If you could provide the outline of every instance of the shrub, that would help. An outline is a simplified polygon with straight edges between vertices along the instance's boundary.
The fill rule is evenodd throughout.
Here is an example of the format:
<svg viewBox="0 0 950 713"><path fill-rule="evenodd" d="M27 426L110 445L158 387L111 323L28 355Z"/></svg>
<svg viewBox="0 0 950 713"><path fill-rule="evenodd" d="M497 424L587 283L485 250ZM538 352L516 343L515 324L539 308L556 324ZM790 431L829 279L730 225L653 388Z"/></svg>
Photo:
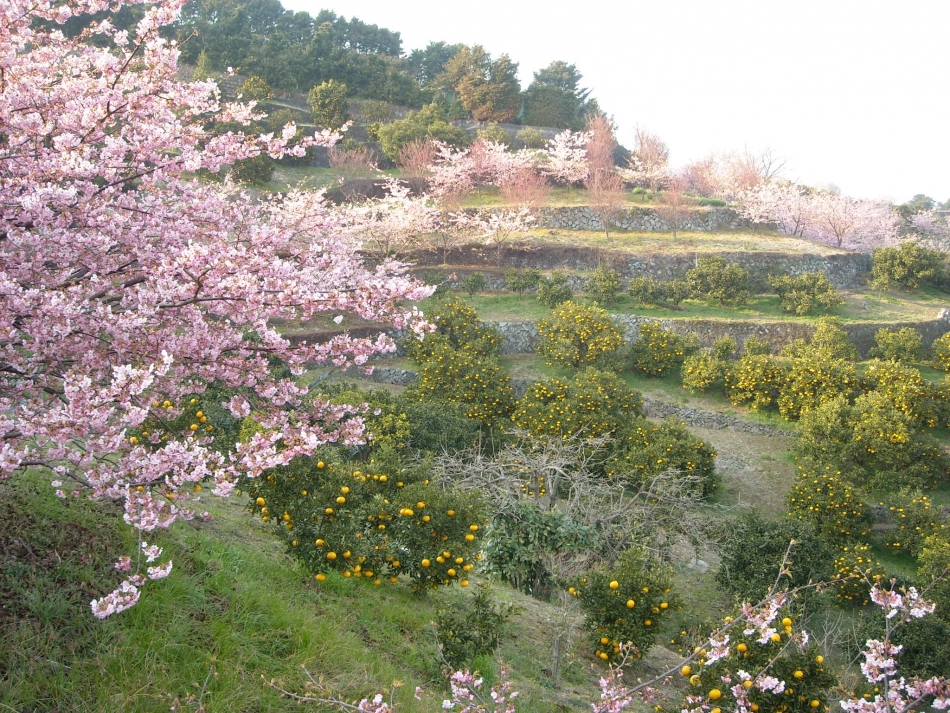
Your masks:
<svg viewBox="0 0 950 713"><path fill-rule="evenodd" d="M945 575L950 569L950 542L946 537L932 536L925 538L918 560L918 578L922 585L929 587L929 598L937 604L936 615L946 622L950 619L950 582Z"/></svg>
<svg viewBox="0 0 950 713"><path fill-rule="evenodd" d="M501 144L510 150L514 143L507 131L496 123L489 123L487 126L476 129L476 136L478 140Z"/></svg>
<svg viewBox="0 0 950 713"><path fill-rule="evenodd" d="M405 393L407 398L413 401L441 400L465 406L467 417L487 427L499 426L499 422L509 417L514 406L514 396L509 377L495 359L467 349L457 350L446 344L441 344L434 349L419 371L419 378L408 387Z"/></svg>
<svg viewBox="0 0 950 713"><path fill-rule="evenodd" d="M920 431L914 418L898 410L884 394L874 391L858 397L851 406L843 396L833 399L802 415L798 448L803 454L826 464L833 464L849 472L870 490L888 492L906 488L931 488L946 479L948 460L934 437Z"/></svg>
<svg viewBox="0 0 950 713"><path fill-rule="evenodd" d="M886 290L898 285L911 289L924 285L932 285L942 289L946 280L946 255L940 250L926 248L912 241L907 241L895 248L891 247L877 249L872 252L872 286L877 289Z"/></svg>
<svg viewBox="0 0 950 713"><path fill-rule="evenodd" d="M776 403L781 388L784 383L788 365L785 360L765 355L748 355L743 357L725 373L725 391L731 402L736 405L748 405L754 410L770 407Z"/></svg>
<svg viewBox="0 0 950 713"><path fill-rule="evenodd" d="M814 527L819 537L828 542L845 544L867 537L873 523L873 514L858 497L853 488L830 466L819 467L812 465L808 467L800 466L798 480L787 495L788 515Z"/></svg>
<svg viewBox="0 0 950 713"><path fill-rule="evenodd" d="M537 287L537 295L539 302L546 307L553 308L562 303L572 299L573 295L573 291L568 284L568 277L563 273L555 272L548 276L543 276L538 280Z"/></svg>
<svg viewBox="0 0 950 713"><path fill-rule="evenodd" d="M639 394L632 390L615 374L588 368L574 376L570 382L553 379L532 384L518 403L512 418L516 426L536 435L567 436L581 432L593 436L612 435L627 419L642 416L642 399Z"/></svg>
<svg viewBox="0 0 950 713"><path fill-rule="evenodd" d="M905 552L916 558L924 548L926 539L933 537L947 539L947 526L939 509L934 506L930 498L919 493L898 493L887 495L889 517L896 527L884 532L884 543L886 547Z"/></svg>
<svg viewBox="0 0 950 713"><path fill-rule="evenodd" d="M839 323L835 318L821 317L816 320L814 333L809 341L797 339L782 349L780 353L784 356L795 358L812 357L829 360L842 359L853 361L857 360L857 350L849 341L847 333L841 328Z"/></svg>
<svg viewBox="0 0 950 713"><path fill-rule="evenodd" d="M542 132L533 127L526 127L516 132L516 140L522 144L525 148L532 149L538 149L545 148L547 144L547 140Z"/></svg>
<svg viewBox="0 0 950 713"><path fill-rule="evenodd" d="M409 444L412 448L429 452L456 451L472 447L477 443L479 432L478 425L467 417L467 409L464 405L439 399L430 399L420 402L414 402L401 395L394 400L394 405L408 420L410 428Z"/></svg>
<svg viewBox="0 0 950 713"><path fill-rule="evenodd" d="M748 270L736 263L728 263L723 257L710 257L698 258L697 266L686 273L686 280L694 294L717 300L721 306L727 303L736 304L744 304L751 297L750 282L750 276Z"/></svg>
<svg viewBox="0 0 950 713"><path fill-rule="evenodd" d="M727 361L732 358L736 348L736 344L734 340L727 335L716 340L713 345L712 350L715 357L723 361Z"/></svg>
<svg viewBox="0 0 950 713"><path fill-rule="evenodd" d="M615 270L604 267L599 267L593 271L585 286L585 292L593 299L602 304L611 304L616 301L621 289L621 281L620 274Z"/></svg>
<svg viewBox="0 0 950 713"><path fill-rule="evenodd" d="M545 597L555 585L555 574L549 569L552 558L572 553L577 554L596 551L598 543L598 535L592 528L577 522L568 515L558 510L543 510L533 503L522 502L493 519L486 550L488 568L516 589L540 598Z"/></svg>
<svg viewBox="0 0 950 713"><path fill-rule="evenodd" d="M518 270L510 267L505 270L504 277L506 289L522 294L528 290L537 288L541 275L540 271L532 269Z"/></svg>
<svg viewBox="0 0 950 713"><path fill-rule="evenodd" d="M782 383L777 403L780 413L788 420L800 417L803 412L815 408L825 402L841 395L850 397L859 385L854 363L841 359L824 359L819 356L808 355L792 360Z"/></svg>
<svg viewBox="0 0 950 713"><path fill-rule="evenodd" d="M772 346L768 341L757 338L754 334L747 338L743 344L743 355L752 356L766 356L772 354Z"/></svg>
<svg viewBox="0 0 950 713"><path fill-rule="evenodd" d="M915 362L923 359L923 343L921 335L914 328L907 327L894 331L884 328L877 331L875 335L876 346L870 350L869 356L889 360L904 362Z"/></svg>
<svg viewBox="0 0 950 713"><path fill-rule="evenodd" d="M647 305L655 305L677 309L682 301L690 297L692 291L688 284L682 280L663 282L643 277L630 279L628 287L628 291L635 303Z"/></svg>
<svg viewBox="0 0 950 713"><path fill-rule="evenodd" d="M840 604L858 607L867 606L870 602L870 590L872 585L879 584L887 577L881 563L874 559L867 544L859 542L842 546L834 561L834 577L842 579L834 587L835 597Z"/></svg>
<svg viewBox="0 0 950 713"><path fill-rule="evenodd" d="M294 459L290 464L272 469L266 477L242 480L241 487L250 496L248 510L273 524L288 547L288 553L322 581L327 571L336 570L344 577L362 577L380 585L385 581L397 583L402 575L413 581L413 589L432 588L462 580L480 556L481 536L477 528L486 516L479 496L431 484L425 467L409 467L390 453L368 464L352 465L329 448L324 456Z"/></svg>
<svg viewBox="0 0 950 713"><path fill-rule="evenodd" d="M457 601L437 609L434 623L443 660L453 671L471 668L477 657L493 654L499 645L504 626L509 620L515 607L511 604L495 604L489 587L480 584L467 601Z"/></svg>
<svg viewBox="0 0 950 713"><path fill-rule="evenodd" d="M476 310L469 304L458 298L454 297L439 304L435 312L428 320L436 326L436 332L427 335L421 340L414 337L407 337L403 343L408 357L417 363L424 363L431 360L435 352L443 346L447 346L453 349L465 350L477 356L487 357L496 356L499 352L502 340L500 334L494 329L485 325L478 319Z"/></svg>
<svg viewBox="0 0 950 713"><path fill-rule="evenodd" d="M940 406L935 388L923 378L919 370L895 361L872 360L866 365L863 377L865 388L875 390L887 398L896 409L920 422L932 427L936 425L940 418Z"/></svg>
<svg viewBox="0 0 950 713"><path fill-rule="evenodd" d="M698 350L698 342L693 335L685 337L662 327L659 322L641 323L639 337L630 347L630 360L633 370L648 376L659 376L680 369L687 356Z"/></svg>
<svg viewBox="0 0 950 713"><path fill-rule="evenodd" d="M422 141L432 139L454 146L468 146L471 142L471 137L463 130L449 123L446 112L434 103L416 111L412 111L404 118L379 127L377 134L381 149L389 159L395 162L399 162L401 149L414 141Z"/></svg>
<svg viewBox="0 0 950 713"><path fill-rule="evenodd" d="M697 478L696 488L703 497L710 496L720 482L715 469L716 453L711 446L688 431L683 423L672 418L660 423L653 423L641 417L629 421L616 433L612 453L605 466L609 476L622 476L625 481L636 484L644 483L654 476L669 470L680 471L683 475Z"/></svg>
<svg viewBox="0 0 950 713"><path fill-rule="evenodd" d="M950 371L950 331L935 340L932 344L931 348L933 356L933 367L945 371Z"/></svg>
<svg viewBox="0 0 950 713"><path fill-rule="evenodd" d="M569 301L556 306L550 319L543 319L538 322L539 341L538 350L548 363L573 368L585 365L602 364L625 344L623 334L615 325L607 312L597 307L588 307Z"/></svg>
<svg viewBox="0 0 950 713"><path fill-rule="evenodd" d="M717 357L709 350L704 350L699 353L686 358L681 368L681 380L683 387L693 393L702 392L723 387L726 374L729 368L728 363Z"/></svg>
<svg viewBox="0 0 950 713"><path fill-rule="evenodd" d="M480 272L475 272L462 279L460 285L462 290L466 292L472 298L475 294L484 290L486 286L486 277Z"/></svg>
<svg viewBox="0 0 950 713"><path fill-rule="evenodd" d="M763 519L754 511L749 511L734 522L731 535L720 545L721 564L715 578L719 587L744 602L758 602L766 596L778 580L781 589L791 589L827 579L831 573L832 550L817 534L810 524L794 520L772 521ZM795 542L789 557L791 563L786 574L780 580L780 570L791 541Z"/></svg>
<svg viewBox="0 0 950 713"><path fill-rule="evenodd" d="M799 276L794 277L785 275L779 276L769 276L768 280L769 284L779 297L785 311L805 315L820 310L831 311L843 305L845 302L823 272L807 272Z"/></svg>
<svg viewBox="0 0 950 713"><path fill-rule="evenodd" d="M615 566L591 573L587 577L578 579L571 589L579 599L585 615L586 628L594 635L596 656L606 661L622 659L621 645L631 641L640 653L645 652L655 641L662 621L675 607L676 602L670 594L673 571L652 559L646 550L632 546L620 556Z"/></svg>

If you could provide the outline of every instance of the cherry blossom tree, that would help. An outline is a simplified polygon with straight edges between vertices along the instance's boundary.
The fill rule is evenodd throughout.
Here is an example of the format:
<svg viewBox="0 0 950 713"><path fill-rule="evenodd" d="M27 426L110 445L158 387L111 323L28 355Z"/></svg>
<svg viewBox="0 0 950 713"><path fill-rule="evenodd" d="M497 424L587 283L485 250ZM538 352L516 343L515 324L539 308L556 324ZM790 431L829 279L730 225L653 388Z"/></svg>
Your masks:
<svg viewBox="0 0 950 713"><path fill-rule="evenodd" d="M538 170L557 183L570 185L582 182L587 178L589 171L586 147L591 138L589 133L565 130L549 141L546 149L535 154Z"/></svg>
<svg viewBox="0 0 950 713"><path fill-rule="evenodd" d="M657 135L641 127L637 126L635 130L633 151L627 167L622 174L625 179L634 185L649 188L654 195L667 183L670 173L668 164L669 154L669 149L665 142Z"/></svg>
<svg viewBox="0 0 950 713"><path fill-rule="evenodd" d="M427 196L413 197L409 185L396 179L388 179L385 183L385 196L377 200L371 200L341 208L340 213L343 233L372 246L377 253L384 256L397 257L418 248L424 236L436 229L438 211Z"/></svg>
<svg viewBox="0 0 950 713"><path fill-rule="evenodd" d="M623 180L615 169L613 157L617 144L610 121L604 116L598 115L590 118L587 126L589 138L586 147L588 166L588 173L585 182L588 192L589 209L597 216L600 221L606 237L609 238L610 224L623 207L625 194Z"/></svg>
<svg viewBox="0 0 950 713"><path fill-rule="evenodd" d="M0 421L0 477L14 477L28 468L48 470L59 496L114 500L142 536L196 515L199 484L227 496L240 476L253 477L328 443L358 443L364 438L360 408L301 401L307 389L272 372L276 362L298 377L308 364L358 365L395 346L389 337L362 339L340 336L325 344L292 344L271 326L272 318L307 319L318 313L355 314L402 328L424 329L417 312L397 305L430 293L390 260L369 269L358 255L358 243L341 235L318 196L302 193L257 202L233 196L233 187L190 180L189 175L218 172L236 160L267 154L302 153L308 145L332 145L334 136L323 134L290 148L297 127L289 124L280 134L208 133L204 127L216 121L251 127L254 106L221 104L214 82L180 83L176 78L178 50L159 30L174 21L185 0L163 0L142 8L140 21L130 30L119 30L107 20L91 23L82 38L69 39L58 28L72 17L117 10L126 0L8 1L0 5ZM115 566L127 576L118 589L92 603L94 615L105 618L134 604L145 581L166 576L172 568L157 546L144 543ZM210 385L230 391L225 406L237 418L253 413L263 429L246 442L226 449L216 445L213 424L193 409Z"/></svg>

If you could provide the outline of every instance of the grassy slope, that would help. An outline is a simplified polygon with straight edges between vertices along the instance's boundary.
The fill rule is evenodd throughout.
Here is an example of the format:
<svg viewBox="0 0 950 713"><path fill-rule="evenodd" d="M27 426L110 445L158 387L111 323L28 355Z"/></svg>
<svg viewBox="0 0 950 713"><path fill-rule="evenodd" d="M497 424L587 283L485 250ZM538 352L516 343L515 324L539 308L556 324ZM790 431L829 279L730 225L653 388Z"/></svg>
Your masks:
<svg viewBox="0 0 950 713"><path fill-rule="evenodd" d="M207 678L206 711L300 711L299 706L263 684L263 678L277 680L289 690L303 692L302 665L345 700L388 689L395 679L405 683L395 694L405 712L438 710L443 692L433 634L428 627L438 603L469 594L456 589L418 597L403 586L374 587L333 576L320 586L294 567L270 532L244 512L237 497L229 501L209 500L213 522L186 524L154 537L175 562L173 573L165 580L149 584L138 606L101 623L91 616L87 602L119 581L110 557L131 543L112 506L58 502L44 479L34 475L0 484L2 509L0 569L0 711L167 711L177 698L189 711L198 708L195 699ZM596 694L596 681L587 656L568 655L560 689L545 681L554 626L559 617L554 608L499 586L499 596L520 606L501 651L524 698L521 711L584 710ZM428 692L421 704L411 694L418 684ZM88 584L105 578L102 586ZM576 625L576 613L567 617Z"/></svg>

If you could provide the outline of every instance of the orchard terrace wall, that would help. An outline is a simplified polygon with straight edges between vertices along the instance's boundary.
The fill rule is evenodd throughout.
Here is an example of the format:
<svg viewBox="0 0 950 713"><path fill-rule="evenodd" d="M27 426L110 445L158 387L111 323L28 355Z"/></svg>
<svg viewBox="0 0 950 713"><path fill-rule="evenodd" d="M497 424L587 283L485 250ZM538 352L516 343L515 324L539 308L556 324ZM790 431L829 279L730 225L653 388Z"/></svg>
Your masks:
<svg viewBox="0 0 950 713"><path fill-rule="evenodd" d="M613 315L614 320L624 330L627 341L638 339L640 324L659 321L663 327L683 335L694 334L702 346L711 347L716 340L725 337L731 337L739 347L748 337L753 335L770 343L777 349L791 343L796 339L810 339L814 331L814 324L802 322L770 322L728 321L704 319L660 319L630 315ZM862 357L866 357L869 350L875 346L874 336L880 328L910 327L916 329L921 335L926 346L930 346L934 339L950 331L950 310L942 309L936 319L927 321L892 323L861 323L843 324L842 327ZM536 322L503 321L487 323L499 330L504 340L501 350L503 354L530 353L536 352L539 338Z"/></svg>
<svg viewBox="0 0 950 713"><path fill-rule="evenodd" d="M603 230L603 225L600 219L588 206L563 206L541 209L537 216L538 223L547 227L571 230ZM727 208L692 209L679 226L677 230L709 232L753 227L749 221L739 217L733 209ZM656 210L651 208L632 207L621 210L611 222L611 227L626 230L635 230L653 232L673 232L670 224L660 216Z"/></svg>
<svg viewBox="0 0 950 713"><path fill-rule="evenodd" d="M518 245L504 247L501 252L501 264L507 267L547 270L582 271L607 266L617 271L625 281L637 277L647 277L659 280L680 279L696 265L699 257L717 255L729 261L738 263L750 271L755 289L764 291L767 287L767 276L782 274L794 276L807 272L823 271L837 289L857 288L861 277L871 270L870 255L863 253L842 253L823 256L780 252L744 251L709 253L656 253L634 254L590 248L547 244L542 246ZM488 289L499 290L504 288L503 268L498 267L498 254L492 246L472 244L453 249L445 256L449 267L442 267L441 254L421 253L411 258L419 266L414 269L415 274L440 272L449 283L456 284L471 272L480 271L485 275ZM581 289L585 281L582 276L572 277L574 289Z"/></svg>

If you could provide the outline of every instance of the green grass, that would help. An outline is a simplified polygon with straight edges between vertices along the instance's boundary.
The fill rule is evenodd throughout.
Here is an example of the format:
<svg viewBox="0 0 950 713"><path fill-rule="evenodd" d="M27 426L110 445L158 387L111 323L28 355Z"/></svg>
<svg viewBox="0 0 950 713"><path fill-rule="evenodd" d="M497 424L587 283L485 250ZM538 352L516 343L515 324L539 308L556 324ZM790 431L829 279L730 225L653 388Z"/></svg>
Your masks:
<svg viewBox="0 0 950 713"><path fill-rule="evenodd" d="M5 543L0 559L0 711L167 711L176 700L195 711L199 692L207 680L204 705L209 712L301 710L298 705L262 683L266 678L300 694L304 689L303 665L345 701L388 690L395 679L404 682L395 695L401 710L412 713L439 709L444 692L434 637L429 624L443 599L469 595L457 589L418 597L404 585L377 587L333 575L320 586L294 566L270 531L243 511L238 495L225 502L212 497L206 505L216 518L212 522L185 524L151 536L175 562L169 578L148 584L138 605L102 622L91 616L88 600L113 588L120 578L111 566L116 553L128 552L132 542L113 505L57 501L46 479L35 474L0 483L0 541ZM586 710L596 695L596 679L585 655L568 660L560 689L547 685L543 671L550 657L552 607L499 586L498 596L521 605L499 654L513 668L513 678L522 694L521 711ZM427 691L422 703L412 697L417 684Z"/></svg>
<svg viewBox="0 0 950 713"><path fill-rule="evenodd" d="M659 320L700 319L755 322L769 321L780 322L814 323L822 314L800 316L783 311L779 298L774 295L756 295L744 306L721 305L703 300L686 300L676 310L638 304L628 295L623 294L605 308L611 313L655 318ZM899 297L870 290L843 291L846 302L843 308L829 316L835 316L843 323L888 322L913 321L935 319L940 307L948 302L948 298L915 293ZM505 292L488 292L477 294L469 299L478 312L480 318L486 321L535 321L550 316L551 310L540 304L532 293L521 295ZM573 300L582 304L594 304L593 300L579 292ZM423 302L422 310L430 312L435 302Z"/></svg>

